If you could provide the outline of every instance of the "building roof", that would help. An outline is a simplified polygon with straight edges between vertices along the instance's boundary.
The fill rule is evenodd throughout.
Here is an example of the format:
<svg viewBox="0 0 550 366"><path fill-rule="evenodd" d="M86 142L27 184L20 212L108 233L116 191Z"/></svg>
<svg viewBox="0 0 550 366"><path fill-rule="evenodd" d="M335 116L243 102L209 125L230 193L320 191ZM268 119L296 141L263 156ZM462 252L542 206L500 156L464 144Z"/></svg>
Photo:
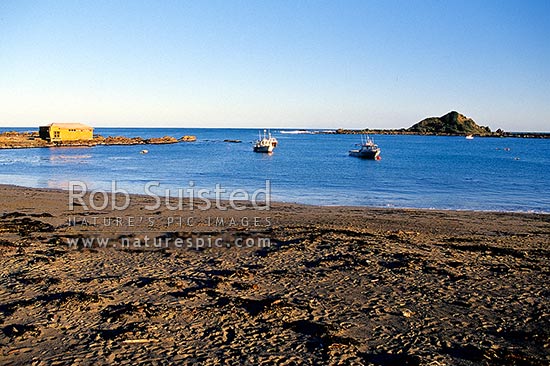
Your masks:
<svg viewBox="0 0 550 366"><path fill-rule="evenodd" d="M66 129L93 129L93 127L80 123L52 123L48 125L50 127L55 126Z"/></svg>

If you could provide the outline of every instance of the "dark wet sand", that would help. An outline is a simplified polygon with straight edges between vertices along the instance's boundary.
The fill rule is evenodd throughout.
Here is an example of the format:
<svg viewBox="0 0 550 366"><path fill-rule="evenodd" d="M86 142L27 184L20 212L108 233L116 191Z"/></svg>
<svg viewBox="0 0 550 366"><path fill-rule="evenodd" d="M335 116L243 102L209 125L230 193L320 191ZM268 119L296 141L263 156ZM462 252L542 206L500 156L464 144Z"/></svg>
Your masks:
<svg viewBox="0 0 550 366"><path fill-rule="evenodd" d="M303 206L288 204L272 204L271 210L190 211L187 205L182 212L161 208L152 212L143 209L149 198L133 196L131 206L124 212L69 210L67 192L0 185L0 364L12 365L101 364L231 364L484 365L548 365L550 361L550 247L550 215ZM82 242L70 247L66 241L92 237L110 238L109 248L83 248ZM140 238L142 245L145 237L172 241L164 248L133 246ZM236 239L259 241L266 237L271 245L236 246ZM221 247L200 245L200 240L221 238L225 239ZM185 243L179 248L174 244L178 238ZM133 245L120 248L124 239Z"/></svg>

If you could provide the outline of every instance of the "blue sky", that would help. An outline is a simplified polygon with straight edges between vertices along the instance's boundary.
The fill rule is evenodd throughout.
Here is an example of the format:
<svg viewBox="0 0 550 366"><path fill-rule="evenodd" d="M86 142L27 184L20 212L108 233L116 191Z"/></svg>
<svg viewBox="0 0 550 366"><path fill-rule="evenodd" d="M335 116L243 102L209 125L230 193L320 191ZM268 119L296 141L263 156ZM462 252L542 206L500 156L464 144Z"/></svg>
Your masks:
<svg viewBox="0 0 550 366"><path fill-rule="evenodd" d="M31 126L54 121L77 121L99 126L354 128L394 128L407 127L427 116L438 116L455 109L494 129L550 132L550 1L267 1L21 1L1 0L0 5L0 126Z"/></svg>

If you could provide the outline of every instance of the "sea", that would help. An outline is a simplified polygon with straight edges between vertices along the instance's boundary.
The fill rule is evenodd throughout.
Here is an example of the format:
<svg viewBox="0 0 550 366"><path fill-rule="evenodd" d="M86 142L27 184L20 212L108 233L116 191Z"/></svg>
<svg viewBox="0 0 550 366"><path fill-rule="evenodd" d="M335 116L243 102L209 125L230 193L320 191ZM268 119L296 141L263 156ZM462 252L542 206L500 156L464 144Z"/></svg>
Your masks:
<svg viewBox="0 0 550 366"><path fill-rule="evenodd" d="M0 150L0 183L30 187L67 189L72 181L84 182L89 190L112 190L113 185L130 193L145 194L145 184L155 181L157 193L166 192L176 196L179 189L205 190L210 197L217 184L227 195L235 191L251 193L269 187L271 201L329 206L333 205L460 210L550 213L550 139L490 138L476 137L472 140L457 136L371 135L381 149L381 160L363 160L348 156L348 151L361 142L359 135L318 134L311 131L271 129L272 134L280 142L272 154L253 153L252 146L261 131L250 129L161 128L96 128L94 133L106 136L149 137L196 135L197 141L166 145L147 145L8 149ZM9 131L37 131L32 128L0 128L0 132ZM241 140L240 144L223 140Z"/></svg>

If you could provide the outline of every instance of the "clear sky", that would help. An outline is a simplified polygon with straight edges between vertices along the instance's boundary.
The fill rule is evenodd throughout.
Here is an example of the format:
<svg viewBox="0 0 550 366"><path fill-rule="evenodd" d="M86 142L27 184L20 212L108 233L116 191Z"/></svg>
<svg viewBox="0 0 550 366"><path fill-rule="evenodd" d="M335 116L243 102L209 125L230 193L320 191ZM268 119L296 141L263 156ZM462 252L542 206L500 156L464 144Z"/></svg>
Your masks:
<svg viewBox="0 0 550 366"><path fill-rule="evenodd" d="M0 0L0 126L32 126L49 122L79 121L97 126L355 128L405 128L428 116L437 116L456 110L493 129L532 131L550 131L550 1L461 0L457 1L344 1L258 0L182 1L76 1L44 1Z"/></svg>

